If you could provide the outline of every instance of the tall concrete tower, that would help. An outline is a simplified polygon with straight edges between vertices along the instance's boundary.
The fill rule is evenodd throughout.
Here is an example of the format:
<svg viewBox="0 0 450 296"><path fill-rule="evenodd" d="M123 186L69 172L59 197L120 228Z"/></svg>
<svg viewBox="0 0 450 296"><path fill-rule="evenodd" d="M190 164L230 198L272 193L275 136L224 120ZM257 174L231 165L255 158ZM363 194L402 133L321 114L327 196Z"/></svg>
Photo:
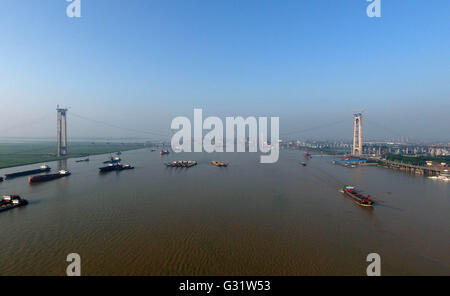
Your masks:
<svg viewBox="0 0 450 296"><path fill-rule="evenodd" d="M57 111L57 156L59 157L67 155L67 135L66 116L66 112L69 110L65 108L59 108L59 104L56 109Z"/></svg>
<svg viewBox="0 0 450 296"><path fill-rule="evenodd" d="M352 155L355 156L361 156L363 153L363 130L362 117L362 113L355 113L354 116L354 129L353 142L353 146Z"/></svg>

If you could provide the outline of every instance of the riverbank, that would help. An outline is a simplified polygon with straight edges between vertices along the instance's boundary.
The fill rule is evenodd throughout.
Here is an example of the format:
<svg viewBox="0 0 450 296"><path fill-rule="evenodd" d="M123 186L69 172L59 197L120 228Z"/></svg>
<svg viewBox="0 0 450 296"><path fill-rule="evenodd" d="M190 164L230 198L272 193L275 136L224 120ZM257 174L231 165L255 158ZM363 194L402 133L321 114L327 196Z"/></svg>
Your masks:
<svg viewBox="0 0 450 296"><path fill-rule="evenodd" d="M281 149L287 151L310 151L308 152L315 154L313 155L332 156L343 156L347 155L351 152L350 151L344 150L338 150L324 149L307 147L299 146L300 147L290 148L281 146Z"/></svg>
<svg viewBox="0 0 450 296"><path fill-rule="evenodd" d="M389 169L403 171L407 172L411 174L423 176L439 176L443 171L448 170L448 166L439 165L421 166L411 164L402 162L397 162L391 161L387 159L369 159L371 163L375 164L379 167Z"/></svg>
<svg viewBox="0 0 450 296"><path fill-rule="evenodd" d="M33 142L31 143L0 143L0 168L7 168L31 164L37 163L48 162L57 160L82 157L86 157L92 155L111 153L119 151L126 151L140 149L146 147L146 144L142 143L120 143L98 142L75 142L69 143L69 155L62 157L57 157L55 153L56 149L56 142Z"/></svg>

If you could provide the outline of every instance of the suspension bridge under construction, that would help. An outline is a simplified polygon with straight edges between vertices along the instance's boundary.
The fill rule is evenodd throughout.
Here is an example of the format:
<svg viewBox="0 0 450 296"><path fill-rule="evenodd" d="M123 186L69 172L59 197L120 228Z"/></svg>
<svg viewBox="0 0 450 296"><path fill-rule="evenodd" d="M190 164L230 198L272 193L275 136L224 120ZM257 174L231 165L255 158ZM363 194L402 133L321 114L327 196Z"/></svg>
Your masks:
<svg viewBox="0 0 450 296"><path fill-rule="evenodd" d="M57 123L56 128L57 136L55 145L53 141L30 142L26 144L12 144L0 147L0 168L4 167L49 161L70 157L80 157L88 155L106 153L123 150L127 150L141 148L144 146L142 139L158 139L151 142L154 145L160 145L170 142L171 130L165 134L131 128L77 114L68 108L63 108L57 105L56 112ZM89 122L97 126L101 126L116 130L124 131L137 135L146 135L139 141L130 141L122 142L105 140L92 142L70 141L70 124L68 116L80 119L85 122ZM351 150L351 154L356 157L364 156L363 125L363 112L356 112L353 116L353 145ZM328 129L343 123L348 123L348 133L350 136L350 117L341 120L307 128L301 130L290 132L280 132L281 137L302 135L315 132L322 129ZM46 116L38 120L48 120L50 116ZM30 125L30 121L22 124Z"/></svg>

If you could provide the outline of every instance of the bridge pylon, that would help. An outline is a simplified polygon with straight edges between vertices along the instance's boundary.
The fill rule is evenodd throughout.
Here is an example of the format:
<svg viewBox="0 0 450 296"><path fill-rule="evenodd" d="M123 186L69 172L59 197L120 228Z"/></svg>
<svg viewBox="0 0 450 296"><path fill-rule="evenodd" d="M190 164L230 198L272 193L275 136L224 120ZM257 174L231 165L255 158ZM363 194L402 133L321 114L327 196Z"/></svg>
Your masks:
<svg viewBox="0 0 450 296"><path fill-rule="evenodd" d="M355 156L361 156L363 153L363 120L362 122L363 117L363 113L361 112L356 112L358 113L354 113L354 117L353 121L354 121L353 127L354 125L353 138L353 144L352 155Z"/></svg>
<svg viewBox="0 0 450 296"><path fill-rule="evenodd" d="M67 155L67 129L66 114L68 110L67 108L59 108L59 104L56 109L57 111L57 156L59 157Z"/></svg>

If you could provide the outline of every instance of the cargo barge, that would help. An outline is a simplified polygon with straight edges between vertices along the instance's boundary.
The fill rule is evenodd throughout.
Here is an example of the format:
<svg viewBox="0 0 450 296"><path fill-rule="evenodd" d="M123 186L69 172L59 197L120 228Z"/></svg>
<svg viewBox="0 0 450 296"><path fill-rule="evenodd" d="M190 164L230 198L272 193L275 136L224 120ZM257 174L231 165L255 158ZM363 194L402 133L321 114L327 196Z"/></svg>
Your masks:
<svg viewBox="0 0 450 296"><path fill-rule="evenodd" d="M22 207L23 206L28 205L28 201L24 199L17 195L5 195L7 196L3 196L3 198L0 202L0 212L1 212L13 209L18 207Z"/></svg>
<svg viewBox="0 0 450 296"><path fill-rule="evenodd" d="M49 181L69 176L72 174L68 171L64 170L60 170L58 173L54 174L48 174L40 175L29 177L29 183L36 183Z"/></svg>
<svg viewBox="0 0 450 296"><path fill-rule="evenodd" d="M227 163L220 161L211 161L211 164L218 167L227 167L228 165Z"/></svg>
<svg viewBox="0 0 450 296"><path fill-rule="evenodd" d="M89 160L91 159L88 158L84 159L76 160L76 163L87 162L91 161Z"/></svg>
<svg viewBox="0 0 450 296"><path fill-rule="evenodd" d="M100 167L99 170L100 173L104 173L114 171L118 171L134 169L134 167L129 164L123 165L119 163L114 163L116 164L109 164L109 165L104 167Z"/></svg>
<svg viewBox="0 0 450 296"><path fill-rule="evenodd" d="M43 165L38 169L30 170L19 172L9 174L5 174L6 179L10 179L18 177L36 174L41 173L48 172L52 169L47 165Z"/></svg>
<svg viewBox="0 0 450 296"><path fill-rule="evenodd" d="M189 168L194 166L198 164L197 163L196 161L173 161L171 162L166 164L167 167L174 167Z"/></svg>
<svg viewBox="0 0 450 296"><path fill-rule="evenodd" d="M375 201L370 198L370 195L366 196L357 191L354 186L345 186L343 189L343 193L357 203L358 205L366 207L373 207Z"/></svg>
<svg viewBox="0 0 450 296"><path fill-rule="evenodd" d="M115 171L120 170L118 169L122 166L119 164L110 164L104 167L100 167L99 169L99 172L102 173L106 172Z"/></svg>

